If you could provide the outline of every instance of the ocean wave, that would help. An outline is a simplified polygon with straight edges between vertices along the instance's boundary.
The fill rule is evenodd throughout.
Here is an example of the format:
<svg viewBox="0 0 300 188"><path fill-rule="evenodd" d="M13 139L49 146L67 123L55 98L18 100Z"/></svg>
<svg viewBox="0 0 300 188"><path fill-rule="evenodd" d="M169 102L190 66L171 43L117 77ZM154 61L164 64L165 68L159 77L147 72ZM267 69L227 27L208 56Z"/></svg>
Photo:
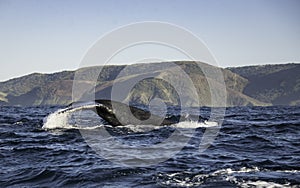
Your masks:
<svg viewBox="0 0 300 188"><path fill-rule="evenodd" d="M164 186L187 187L191 187L205 185L209 184L214 187L222 186L227 185L245 187L268 187L272 188L279 187L298 187L289 183L284 183L262 180L250 180L244 179L247 175L264 172L265 173L284 173L294 175L300 173L300 171L296 170L280 170L272 171L255 167L249 168L243 167L239 169L234 169L230 168L222 169L209 173L201 173L181 172L177 172L166 174L161 173L156 176L159 180L159 184ZM243 174L242 179L240 174Z"/></svg>

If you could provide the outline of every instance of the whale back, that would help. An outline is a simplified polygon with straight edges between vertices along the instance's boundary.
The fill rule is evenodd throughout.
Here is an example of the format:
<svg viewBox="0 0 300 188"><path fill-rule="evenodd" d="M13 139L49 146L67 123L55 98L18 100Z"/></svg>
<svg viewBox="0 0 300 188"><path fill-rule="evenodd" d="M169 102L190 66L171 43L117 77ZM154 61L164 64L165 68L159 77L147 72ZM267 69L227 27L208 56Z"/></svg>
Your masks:
<svg viewBox="0 0 300 188"><path fill-rule="evenodd" d="M106 121L113 126L128 125L130 124L135 125L139 124L158 125L156 126L165 125L169 125L179 122L172 120L166 119L157 115L151 114L151 112L142 109L137 107L125 104L120 102L109 100L96 100L95 102L102 105L97 105L96 107L96 111L98 115ZM129 116L128 113L128 109L130 109L130 114ZM116 117L116 114L118 114L118 117ZM131 118L133 117L131 115L132 115L136 118Z"/></svg>

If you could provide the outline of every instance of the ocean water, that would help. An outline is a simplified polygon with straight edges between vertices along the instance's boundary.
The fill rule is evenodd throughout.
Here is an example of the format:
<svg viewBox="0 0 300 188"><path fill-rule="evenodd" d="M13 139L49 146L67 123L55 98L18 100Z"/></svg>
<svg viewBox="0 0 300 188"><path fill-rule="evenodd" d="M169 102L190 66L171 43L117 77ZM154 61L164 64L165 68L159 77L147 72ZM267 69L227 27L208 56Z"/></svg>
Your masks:
<svg viewBox="0 0 300 188"><path fill-rule="evenodd" d="M151 187L300 187L300 107L241 107L227 108L225 118L213 143L205 151L199 151L199 146L201 139L209 125L192 122L184 122L175 126L155 128L150 126L146 127L139 126L111 127L87 112L84 117L91 116L88 118L75 121L72 117L75 111L58 115L56 111L63 107L10 107L2 106L0 112L0 187ZM185 130L195 128L192 136L188 143L176 154L157 164L138 166L123 165L100 155L89 143L82 134L82 130L94 133L103 128L109 132L113 138L132 146L149 145L165 141L177 128L185 135ZM139 153L132 153L129 157L123 150L118 153L120 159L140 158ZM201 115L208 116L210 108L202 108ZM148 157L156 157L165 151L160 151L156 153L152 151Z"/></svg>

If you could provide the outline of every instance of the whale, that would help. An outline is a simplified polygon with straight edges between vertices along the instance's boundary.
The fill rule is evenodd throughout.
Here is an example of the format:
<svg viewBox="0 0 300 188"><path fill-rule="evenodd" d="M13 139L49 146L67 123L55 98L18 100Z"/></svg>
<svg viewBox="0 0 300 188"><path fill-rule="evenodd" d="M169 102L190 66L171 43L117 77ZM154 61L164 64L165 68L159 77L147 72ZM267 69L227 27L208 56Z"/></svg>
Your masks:
<svg viewBox="0 0 300 188"><path fill-rule="evenodd" d="M133 105L129 105L124 103L112 100L102 99L100 100L95 100L93 103L80 101L81 102L75 102L71 103L68 107L60 111L59 113L63 113L71 111L78 111L75 109L86 110L90 110L94 112L111 126L139 125L147 125L162 126L175 124L184 121L205 122L209 120L201 116L189 114L180 115L168 114L168 113L163 116L152 114L149 110L138 107Z"/></svg>
<svg viewBox="0 0 300 188"><path fill-rule="evenodd" d="M182 121L194 121L203 122L207 121L207 119L197 115L185 114L184 116L178 115L166 114L164 118L163 116L155 115L146 109L143 109L136 106L126 104L121 102L110 100L95 100L96 108L95 112L103 119L111 125L113 126L132 125L150 125L161 126L170 125L178 123Z"/></svg>

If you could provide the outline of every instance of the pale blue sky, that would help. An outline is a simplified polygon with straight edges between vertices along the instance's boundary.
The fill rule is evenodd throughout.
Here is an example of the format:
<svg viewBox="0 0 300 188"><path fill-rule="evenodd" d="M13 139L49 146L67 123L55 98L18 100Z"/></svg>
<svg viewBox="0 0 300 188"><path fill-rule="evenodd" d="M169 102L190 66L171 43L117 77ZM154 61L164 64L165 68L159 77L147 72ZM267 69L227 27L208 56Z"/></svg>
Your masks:
<svg viewBox="0 0 300 188"><path fill-rule="evenodd" d="M147 1L135 0L104 1L48 0L0 0L0 60L1 64L0 81L34 72L53 72L67 69L72 70L78 67L81 59L90 46L104 34L118 27L135 22L148 21L160 21L173 23L187 29L196 35L206 43L222 67L258 64L288 62L300 62L300 0L253 0L249 1L237 0L183 0L179 1L173 0L151 0Z"/></svg>

